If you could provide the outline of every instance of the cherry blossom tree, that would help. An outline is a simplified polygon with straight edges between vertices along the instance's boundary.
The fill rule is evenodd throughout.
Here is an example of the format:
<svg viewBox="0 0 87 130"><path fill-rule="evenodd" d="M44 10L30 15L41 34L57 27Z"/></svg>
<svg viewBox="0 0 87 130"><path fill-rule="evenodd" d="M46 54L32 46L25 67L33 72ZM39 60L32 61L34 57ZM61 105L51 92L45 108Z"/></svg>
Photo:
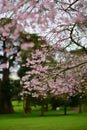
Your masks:
<svg viewBox="0 0 87 130"><path fill-rule="evenodd" d="M5 0L3 1L5 2L1 1L1 12L0 10L1 17L4 17L13 19L18 23L24 27L27 32L30 29L35 31L36 30L40 30L40 31L47 39L50 43L54 43L59 44L64 47L72 46L73 43L76 47L78 47L77 46L81 48L86 52L86 47L84 43L83 44L84 39L86 42L86 9L87 3L85 0L81 1L77 0L54 0L48 1L50 0L39 0L33 1L35 0L30 1L26 0L15 0L17 1L12 0L12 1ZM18 34L17 31L19 29L20 31L21 27L20 29L19 27L15 32L16 36ZM8 31L5 32L8 33Z"/></svg>
<svg viewBox="0 0 87 130"><path fill-rule="evenodd" d="M33 42L33 44L32 48L27 48L25 49L24 47L22 48L23 50L21 54L23 59L25 56L25 62L22 63L22 70L24 67L25 72L22 76L21 83L22 87L23 87L21 95L23 95L24 99L25 101L25 98L27 102L27 98L29 103L31 99L32 98L36 98L42 100L42 108L44 104L43 103L44 99L47 98L47 87L48 87L46 83L45 82L46 75L48 68L49 61L48 57L48 52L49 52L51 48L42 37L37 36L33 34L31 34L31 38L32 36L34 36L32 40L32 37L31 39ZM42 116L43 114L43 109L42 111Z"/></svg>
<svg viewBox="0 0 87 130"><path fill-rule="evenodd" d="M66 58L64 53L64 58L62 54L62 59L59 60L59 57L58 60L58 64L56 68L52 69L51 68L51 73L49 74L51 78L48 82L51 89L51 94L55 97L56 95L56 97L60 95L60 96L63 95L65 100L65 102L67 102L69 98L74 96L79 95L80 100L81 99L83 98L87 88L86 89L85 82L87 81L87 77L86 73L87 67L85 64L86 63L87 55L85 54L77 54L79 53L75 51L72 53L70 52ZM80 106L80 112L82 111L81 108L81 103ZM59 67L59 71L58 69ZM52 76L51 74L52 72Z"/></svg>

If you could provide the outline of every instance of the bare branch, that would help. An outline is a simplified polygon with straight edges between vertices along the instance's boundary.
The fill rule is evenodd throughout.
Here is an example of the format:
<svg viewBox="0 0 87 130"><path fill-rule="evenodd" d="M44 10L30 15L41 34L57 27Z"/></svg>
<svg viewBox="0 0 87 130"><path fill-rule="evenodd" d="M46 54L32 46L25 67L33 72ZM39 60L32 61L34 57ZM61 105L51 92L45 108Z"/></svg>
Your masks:
<svg viewBox="0 0 87 130"><path fill-rule="evenodd" d="M76 25L76 23L75 23L72 28L70 34L70 38L73 43L82 48L85 52L87 55L87 49L83 46L77 42L73 39L73 32Z"/></svg>

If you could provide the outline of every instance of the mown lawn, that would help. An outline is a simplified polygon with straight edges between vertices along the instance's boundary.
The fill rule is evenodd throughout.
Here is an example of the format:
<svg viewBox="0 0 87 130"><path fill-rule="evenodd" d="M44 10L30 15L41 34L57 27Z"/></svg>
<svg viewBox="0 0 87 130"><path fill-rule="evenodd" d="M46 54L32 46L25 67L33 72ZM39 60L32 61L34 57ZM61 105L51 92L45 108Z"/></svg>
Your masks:
<svg viewBox="0 0 87 130"><path fill-rule="evenodd" d="M87 130L87 108L84 112L84 113L79 114L78 112L75 112L68 110L68 113L65 117L63 114L63 109L62 109L58 111L53 111L49 110L47 113L46 111L44 117L41 117L40 114L40 107L33 107L33 110L31 114L29 114L29 113L25 115L23 112L23 104L22 102L18 103L19 102L13 102L14 108L16 112L17 113L12 114L8 114L0 115L0 130Z"/></svg>
<svg viewBox="0 0 87 130"><path fill-rule="evenodd" d="M47 112L46 112L44 117L39 116L40 112L38 111L36 111L31 114L25 115L24 117L23 113L10 114L6 115L0 115L0 130L87 130L87 113L83 113L79 114L77 113L69 114L66 116L65 116L62 114L56 114L58 113L53 111Z"/></svg>

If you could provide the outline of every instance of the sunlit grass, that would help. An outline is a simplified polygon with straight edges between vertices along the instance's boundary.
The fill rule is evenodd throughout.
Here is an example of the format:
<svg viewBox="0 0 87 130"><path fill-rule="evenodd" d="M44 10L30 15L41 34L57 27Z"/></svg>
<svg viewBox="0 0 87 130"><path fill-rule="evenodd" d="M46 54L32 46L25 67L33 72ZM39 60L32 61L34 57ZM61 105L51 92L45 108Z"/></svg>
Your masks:
<svg viewBox="0 0 87 130"><path fill-rule="evenodd" d="M40 114L40 108L38 105L35 109L33 105L33 109L32 113L24 114L23 111L23 102L13 102L14 108L16 111L16 113L12 114L8 114L0 115L0 130L87 130L87 112L84 112L80 114L77 112L73 112L75 111L68 110L68 114L65 116L64 116L62 107L59 111L53 111L49 110L47 113L46 111L44 117L41 117Z"/></svg>
<svg viewBox="0 0 87 130"><path fill-rule="evenodd" d="M39 111L35 113L33 113L34 115L31 114L30 116L29 114L25 116L21 113L21 114L16 113L18 114L16 114L0 115L0 130L87 130L87 113L79 114L78 113L72 114L68 114L67 116L61 115L55 115L55 112L51 112L51 110L49 113L45 113L45 116L43 117L39 116Z"/></svg>

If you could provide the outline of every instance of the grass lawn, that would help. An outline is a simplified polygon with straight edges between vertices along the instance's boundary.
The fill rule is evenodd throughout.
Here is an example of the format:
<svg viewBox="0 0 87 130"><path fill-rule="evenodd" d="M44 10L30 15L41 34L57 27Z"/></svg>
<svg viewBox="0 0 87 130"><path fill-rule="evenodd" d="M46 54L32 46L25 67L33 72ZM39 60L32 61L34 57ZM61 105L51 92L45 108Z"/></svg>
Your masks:
<svg viewBox="0 0 87 130"><path fill-rule="evenodd" d="M35 108L33 106L33 112L30 114L24 115L23 112L23 106L22 108L23 104L20 102L21 103L13 102L14 108L16 112L15 114L8 114L0 115L0 130L87 130L87 108L84 113L79 114L78 112L73 112L69 110L68 111L68 115L64 116L63 114L63 110L62 109L58 111L51 111L45 112L45 116L43 117L40 116L40 109L39 107Z"/></svg>
<svg viewBox="0 0 87 130"><path fill-rule="evenodd" d="M87 130L87 113L83 113L79 114L78 113L70 114L69 114L66 116L60 114L56 114L58 113L53 111L46 112L44 117L39 116L40 112L38 111L36 111L31 114L29 114L25 116L24 117L23 113L10 114L6 115L0 115L0 130Z"/></svg>

